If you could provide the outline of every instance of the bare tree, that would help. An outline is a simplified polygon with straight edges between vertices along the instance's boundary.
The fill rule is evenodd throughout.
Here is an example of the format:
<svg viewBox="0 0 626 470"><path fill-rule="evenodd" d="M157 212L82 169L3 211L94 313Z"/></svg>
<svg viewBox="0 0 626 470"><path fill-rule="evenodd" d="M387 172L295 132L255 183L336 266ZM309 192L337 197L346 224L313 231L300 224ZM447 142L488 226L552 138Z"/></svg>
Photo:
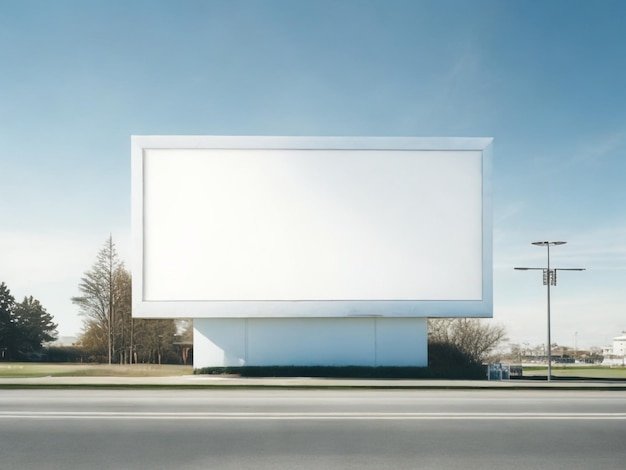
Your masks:
<svg viewBox="0 0 626 470"><path fill-rule="evenodd" d="M112 327L115 340L112 347L114 356L118 357L120 363L132 363L133 340L134 338L133 328L134 322L132 316L132 300L131 296L132 286L132 278L130 272L126 270L122 265L114 272L114 281L113 285L114 289L113 296L116 307L116 313L115 320Z"/></svg>
<svg viewBox="0 0 626 470"><path fill-rule="evenodd" d="M106 333L108 350L108 363L111 365L115 338L113 326L116 318L116 299L115 279L116 271L124 266L119 259L112 236L108 237L102 249L98 253L96 261L90 270L84 273L79 284L80 295L71 299L73 303L79 306L81 314L85 316L88 325L98 325L98 329Z"/></svg>
<svg viewBox="0 0 626 470"><path fill-rule="evenodd" d="M159 362L172 362L177 360L174 343L178 335L176 323L173 319L154 320L150 319L132 319L132 276L119 259L112 238L109 237L98 254L96 261L90 270L85 273L79 284L80 296L72 297L72 302L79 306L83 318L83 332L81 340L85 348L89 350L96 360L108 357L108 363Z"/></svg>
<svg viewBox="0 0 626 470"><path fill-rule="evenodd" d="M174 344L177 338L177 329L176 322L172 319L135 319L135 342L136 360L140 362L156 363L169 362L177 359Z"/></svg>
<svg viewBox="0 0 626 470"><path fill-rule="evenodd" d="M506 340L506 332L504 327L500 325L491 325L474 318L457 318L449 319L429 319L428 324L428 333L429 341L452 344L477 362L482 362L486 360L491 352Z"/></svg>

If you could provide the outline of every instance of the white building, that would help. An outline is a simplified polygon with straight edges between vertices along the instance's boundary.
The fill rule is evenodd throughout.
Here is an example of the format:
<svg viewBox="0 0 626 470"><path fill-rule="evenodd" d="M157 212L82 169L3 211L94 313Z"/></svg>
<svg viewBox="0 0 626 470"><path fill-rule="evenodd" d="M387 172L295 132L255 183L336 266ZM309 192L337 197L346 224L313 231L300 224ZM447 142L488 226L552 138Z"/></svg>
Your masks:
<svg viewBox="0 0 626 470"><path fill-rule="evenodd" d="M623 331L621 335L613 338L612 346L602 348L604 357L603 364L606 365L618 366L616 365L622 366L626 364L625 360L626 354L626 331Z"/></svg>

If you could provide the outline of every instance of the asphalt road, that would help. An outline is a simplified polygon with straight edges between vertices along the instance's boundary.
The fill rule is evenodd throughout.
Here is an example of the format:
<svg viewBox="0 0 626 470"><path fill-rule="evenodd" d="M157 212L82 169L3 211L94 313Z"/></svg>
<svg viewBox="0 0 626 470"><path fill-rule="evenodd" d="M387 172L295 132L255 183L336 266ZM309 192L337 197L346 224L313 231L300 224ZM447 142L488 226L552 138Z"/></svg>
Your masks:
<svg viewBox="0 0 626 470"><path fill-rule="evenodd" d="M553 469L623 469L626 458L626 391L555 391L473 390L450 391L412 390L52 390L0 390L0 466L1 470L24 469L414 469L500 469L504 468Z"/></svg>

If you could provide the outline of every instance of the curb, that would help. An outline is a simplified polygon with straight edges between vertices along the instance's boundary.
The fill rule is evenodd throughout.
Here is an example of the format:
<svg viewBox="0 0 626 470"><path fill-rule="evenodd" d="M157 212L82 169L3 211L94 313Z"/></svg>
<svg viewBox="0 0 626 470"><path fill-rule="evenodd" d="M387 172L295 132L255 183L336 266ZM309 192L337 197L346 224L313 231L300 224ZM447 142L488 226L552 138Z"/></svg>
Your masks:
<svg viewBox="0 0 626 470"><path fill-rule="evenodd" d="M0 389L155 389L198 390L232 389L305 390L354 390L358 389L369 390L548 390L626 391L626 382L604 381L553 381L549 383L535 380L488 381L422 380L408 380L336 379L299 377L295 378L259 378L180 376L176 377L142 378L132 377L53 377L0 379Z"/></svg>

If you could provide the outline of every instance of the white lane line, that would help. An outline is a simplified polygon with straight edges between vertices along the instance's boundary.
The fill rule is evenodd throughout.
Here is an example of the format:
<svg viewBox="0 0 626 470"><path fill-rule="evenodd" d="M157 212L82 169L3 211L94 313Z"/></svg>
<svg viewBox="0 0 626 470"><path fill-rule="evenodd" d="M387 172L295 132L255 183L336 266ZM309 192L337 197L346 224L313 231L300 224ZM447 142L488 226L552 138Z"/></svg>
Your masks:
<svg viewBox="0 0 626 470"><path fill-rule="evenodd" d="M626 420L626 413L368 413L314 412L310 413L262 412L130 412L96 412L86 411L82 412L60 411L0 411L0 419L88 419L95 420L99 419L136 420Z"/></svg>

